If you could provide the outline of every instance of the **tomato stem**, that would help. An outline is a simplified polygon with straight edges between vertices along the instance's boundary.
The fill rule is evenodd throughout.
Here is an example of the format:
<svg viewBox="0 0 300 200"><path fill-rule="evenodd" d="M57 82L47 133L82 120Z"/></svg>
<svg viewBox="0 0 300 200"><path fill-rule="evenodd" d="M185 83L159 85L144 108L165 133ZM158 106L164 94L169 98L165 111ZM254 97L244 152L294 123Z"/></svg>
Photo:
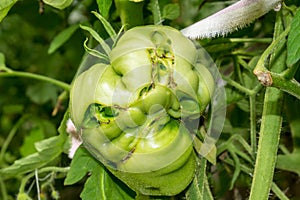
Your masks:
<svg viewBox="0 0 300 200"><path fill-rule="evenodd" d="M25 193L25 192L26 184L27 186L29 180L36 175L36 173L40 174L41 173L47 173L45 172L54 173L67 173L70 169L70 167L56 167L52 166L50 167L46 167L35 171L29 174L22 179L21 184L19 189L19 193Z"/></svg>
<svg viewBox="0 0 300 200"><path fill-rule="evenodd" d="M33 79L47 82L57 86L67 91L70 91L70 85L64 82L51 78L47 76L31 73L27 72L23 72L11 70L0 71L0 77L20 77L29 78Z"/></svg>
<svg viewBox="0 0 300 200"><path fill-rule="evenodd" d="M0 156L0 163L5 163L4 157L7 149L13 138L22 124L30 117L29 115L25 115L19 119L14 126L10 131L3 144L1 149Z"/></svg>
<svg viewBox="0 0 300 200"><path fill-rule="evenodd" d="M259 136L259 139L257 155L255 163L254 173L249 200L257 200L255 199L267 200L269 196L270 189L271 189L277 156L277 152L278 148L281 130L282 122L282 118L283 98L284 94L281 90L271 87L267 87L265 95L264 104L261 124ZM271 71L283 71L286 67L286 54L282 53L282 47L285 47L285 43L281 43L275 50L271 55L270 66L272 66ZM278 12L275 25L274 38L275 41L282 37L279 34L283 32L282 18L281 13Z"/></svg>

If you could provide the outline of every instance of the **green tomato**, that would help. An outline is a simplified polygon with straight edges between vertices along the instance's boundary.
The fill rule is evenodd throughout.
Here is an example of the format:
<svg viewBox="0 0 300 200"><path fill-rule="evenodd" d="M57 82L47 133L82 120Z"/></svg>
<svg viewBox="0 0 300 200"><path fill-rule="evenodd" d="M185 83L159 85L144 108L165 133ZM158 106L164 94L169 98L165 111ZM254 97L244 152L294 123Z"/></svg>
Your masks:
<svg viewBox="0 0 300 200"><path fill-rule="evenodd" d="M109 64L98 63L82 73L75 79L71 92L70 105L71 117L79 132L85 146L93 156L101 162L117 177L138 193L149 195L175 195L183 191L193 179L197 167L196 156L193 150L193 142L194 130L198 128L199 118L211 100L215 85L213 78L208 69L197 62L197 50L193 42L186 38L178 30L164 26L144 26L130 29L120 39L111 51Z"/></svg>

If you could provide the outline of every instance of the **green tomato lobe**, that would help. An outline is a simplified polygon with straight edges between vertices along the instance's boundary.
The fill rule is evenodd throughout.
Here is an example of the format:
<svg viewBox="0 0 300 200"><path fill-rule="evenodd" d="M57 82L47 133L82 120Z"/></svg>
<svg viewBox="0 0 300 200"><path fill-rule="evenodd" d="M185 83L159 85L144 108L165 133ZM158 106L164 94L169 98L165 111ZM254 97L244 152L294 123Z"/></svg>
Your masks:
<svg viewBox="0 0 300 200"><path fill-rule="evenodd" d="M110 58L110 64L96 64L78 76L74 82L71 92L71 117L80 133L84 144L91 154L101 162L117 177L138 193L149 195L176 195L185 189L193 178L196 168L196 156L193 150L193 144L194 130L199 127L199 118L210 102L214 89L214 79L208 70L197 62L197 50L194 44L178 31L170 27L162 26L144 26L130 29L120 39L111 51Z"/></svg>

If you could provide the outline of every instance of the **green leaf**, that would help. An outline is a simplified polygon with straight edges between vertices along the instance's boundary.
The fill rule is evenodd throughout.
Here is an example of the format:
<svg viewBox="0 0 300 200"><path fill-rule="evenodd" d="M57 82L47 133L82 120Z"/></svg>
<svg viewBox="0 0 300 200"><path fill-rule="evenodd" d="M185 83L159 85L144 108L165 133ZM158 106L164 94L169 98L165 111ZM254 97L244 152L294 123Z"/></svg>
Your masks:
<svg viewBox="0 0 300 200"><path fill-rule="evenodd" d="M44 3L49 5L55 8L59 9L63 9L69 6L74 1L72 0L43 0Z"/></svg>
<svg viewBox="0 0 300 200"><path fill-rule="evenodd" d="M88 39L89 38L87 38L84 43L84 47L87 52L91 55L104 60L109 62L109 57L105 54L104 54L99 51L98 50L89 48L86 43L87 43Z"/></svg>
<svg viewBox="0 0 300 200"><path fill-rule="evenodd" d="M0 53L0 69L6 69L5 58L4 54L2 53Z"/></svg>
<svg viewBox="0 0 300 200"><path fill-rule="evenodd" d="M162 18L166 19L173 20L179 17L180 15L180 7L178 3L171 3L173 4L168 4L163 7L162 16Z"/></svg>
<svg viewBox="0 0 300 200"><path fill-rule="evenodd" d="M48 83L42 82L42 83L29 86L27 89L26 94L33 102L39 104L43 104L49 101L52 101L54 104L55 100L56 102L58 89L55 85L54 87L53 85Z"/></svg>
<svg viewBox="0 0 300 200"><path fill-rule="evenodd" d="M64 183L66 185L70 185L75 183L79 181L89 173L91 174L85 183L84 188L80 196L84 200L93 200L96 196L98 199L107 200L111 199L122 200L132 200L133 198L131 197L130 190L126 191L124 184L115 179L111 177L112 175L107 172L101 163L96 160L89 154L85 148L81 147L76 152L74 157L72 161L70 170L68 173Z"/></svg>
<svg viewBox="0 0 300 200"><path fill-rule="evenodd" d="M290 171L296 173L300 176L300 167L299 169L300 163L300 153L290 153L292 154L282 155L278 155L276 164L276 168L283 170Z"/></svg>
<svg viewBox="0 0 300 200"><path fill-rule="evenodd" d="M289 122L290 130L292 136L293 142L293 153L295 153L300 154L300 144L299 140L300 136L300 111L299 113L300 107L300 100L295 98L296 97L288 96L285 101L285 110L288 122Z"/></svg>
<svg viewBox="0 0 300 200"><path fill-rule="evenodd" d="M234 185L236 181L240 174L241 170L241 164L239 159L237 155L236 154L234 149L229 149L229 151L231 155L232 156L235 163L235 167L232 179L231 180L230 189L231 191L234 187ZM235 151L239 151L238 149Z"/></svg>
<svg viewBox="0 0 300 200"><path fill-rule="evenodd" d="M299 141L300 135L300 115L299 111L300 107L300 100L297 99L291 96L287 96L285 100L285 110L291 133L293 141L293 149L292 153L284 155L278 155L277 163L276 167L280 169L289 171L297 173L300 177L300 145Z"/></svg>
<svg viewBox="0 0 300 200"><path fill-rule="evenodd" d="M98 4L99 11L104 18L107 18L109 13L110 8L112 4L112 0L97 0L97 4Z"/></svg>
<svg viewBox="0 0 300 200"><path fill-rule="evenodd" d="M291 29L288 37L287 46L288 53L287 60L287 65L290 66L294 64L299 61L300 57L300 42L299 44L300 36L300 9L298 9L292 21L291 25Z"/></svg>
<svg viewBox="0 0 300 200"><path fill-rule="evenodd" d="M204 142L204 143L197 137L195 137L193 141L194 148L197 153L202 156L206 159L211 163L215 165L216 163L216 156L217 150L215 145L212 141L212 143ZM205 131L202 127L200 131L202 136L205 137L205 141L208 141L213 140L207 136Z"/></svg>
<svg viewBox="0 0 300 200"><path fill-rule="evenodd" d="M34 146L35 143L44 139L44 133L41 127L35 127L37 128L33 128L27 136L26 136L22 145L20 148L20 152L23 157L24 157L36 152L36 150Z"/></svg>
<svg viewBox="0 0 300 200"><path fill-rule="evenodd" d="M75 24L65 29L56 36L52 41L48 50L48 54L52 54L54 52L63 45L66 41L70 39L70 38L79 27L78 24Z"/></svg>
<svg viewBox="0 0 300 200"><path fill-rule="evenodd" d="M234 88L232 87L227 87L225 88L226 96L226 102L228 105L233 104L241 100L242 98L243 100L243 94L242 94Z"/></svg>
<svg viewBox="0 0 300 200"><path fill-rule="evenodd" d="M66 135L58 135L60 136L55 136L44 140L35 144L36 148L38 152L30 155L28 156L15 161L14 164L0 170L0 174L7 174L11 175L22 174L32 171L37 168L39 168L45 165L50 162L56 158L62 153L64 144L66 139Z"/></svg>
<svg viewBox="0 0 300 200"><path fill-rule="evenodd" d="M89 166L93 164L93 160L88 153L84 148L80 147L81 148L78 148L71 163L70 168L70 169L64 182L65 185L71 185L81 180L92 168L92 166Z"/></svg>
<svg viewBox="0 0 300 200"><path fill-rule="evenodd" d="M71 137L67 137L67 136L70 136L68 132L67 131L67 122L70 118L70 115L69 110L68 108L66 112L65 112L63 120L62 120L58 129L59 134L61 135L65 135L66 137L66 138L67 138L63 148L63 152L67 154L69 153L70 146L71 142Z"/></svg>
<svg viewBox="0 0 300 200"><path fill-rule="evenodd" d="M28 194L24 192L18 194L16 199L19 200L32 200L32 198L28 196Z"/></svg>
<svg viewBox="0 0 300 200"><path fill-rule="evenodd" d="M59 130L60 135L48 138L40 142L34 144L37 151L36 153L30 155L15 161L13 164L7 167L0 170L0 174L6 174L15 176L17 174L23 174L32 171L37 168L39 168L43 166L57 158L59 156L60 156L64 149L65 144L67 140L66 127L66 122L68 118L68 110L65 114L63 119L58 130Z"/></svg>
<svg viewBox="0 0 300 200"><path fill-rule="evenodd" d="M98 13L93 11L91 12L100 20L104 27L107 32L113 41L115 41L115 37L116 39L117 34L109 22L102 16Z"/></svg>
<svg viewBox="0 0 300 200"><path fill-rule="evenodd" d="M95 163L95 164L91 175L85 184L84 188L80 196L83 200L90 200L94 198L92 197L101 197L101 199L106 200L114 199L115 200L133 200L134 198L129 195L121 186L122 184L124 187L124 184L118 181L116 182L112 179L110 174L108 174L108 173L103 166L96 162ZM119 183L120 185L116 184ZM94 187L97 186L99 187Z"/></svg>
<svg viewBox="0 0 300 200"><path fill-rule="evenodd" d="M22 104L6 104L8 105L4 105L2 108L2 111L4 115L15 114L22 114L24 110L24 105Z"/></svg>
<svg viewBox="0 0 300 200"><path fill-rule="evenodd" d="M89 32L92 36L101 46L107 55L109 55L111 50L109 46L100 36L96 31L91 28L86 26L80 25L81 28Z"/></svg>
<svg viewBox="0 0 300 200"><path fill-rule="evenodd" d="M0 5L0 22L2 21L4 17L8 14L9 11L12 7L17 1L18 0L1 0Z"/></svg>

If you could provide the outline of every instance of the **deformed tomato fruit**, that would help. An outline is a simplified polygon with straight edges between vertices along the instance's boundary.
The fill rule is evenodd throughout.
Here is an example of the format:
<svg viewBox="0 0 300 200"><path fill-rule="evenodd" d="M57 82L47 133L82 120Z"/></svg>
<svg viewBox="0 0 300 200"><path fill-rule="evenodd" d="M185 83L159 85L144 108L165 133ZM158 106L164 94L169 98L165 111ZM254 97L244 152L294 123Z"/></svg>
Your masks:
<svg viewBox="0 0 300 200"><path fill-rule="evenodd" d="M193 149L193 138L199 125L199 119L210 101L214 90L214 80L207 68L197 62L198 58L197 50L193 42L186 38L178 30L165 26L144 26L131 29L123 34L112 50L109 56L110 64L97 63L77 77L73 83L70 106L72 119L79 132L85 146L93 156L103 163L112 173L136 192L148 195L176 195L185 189L194 177L196 166L196 155Z"/></svg>

